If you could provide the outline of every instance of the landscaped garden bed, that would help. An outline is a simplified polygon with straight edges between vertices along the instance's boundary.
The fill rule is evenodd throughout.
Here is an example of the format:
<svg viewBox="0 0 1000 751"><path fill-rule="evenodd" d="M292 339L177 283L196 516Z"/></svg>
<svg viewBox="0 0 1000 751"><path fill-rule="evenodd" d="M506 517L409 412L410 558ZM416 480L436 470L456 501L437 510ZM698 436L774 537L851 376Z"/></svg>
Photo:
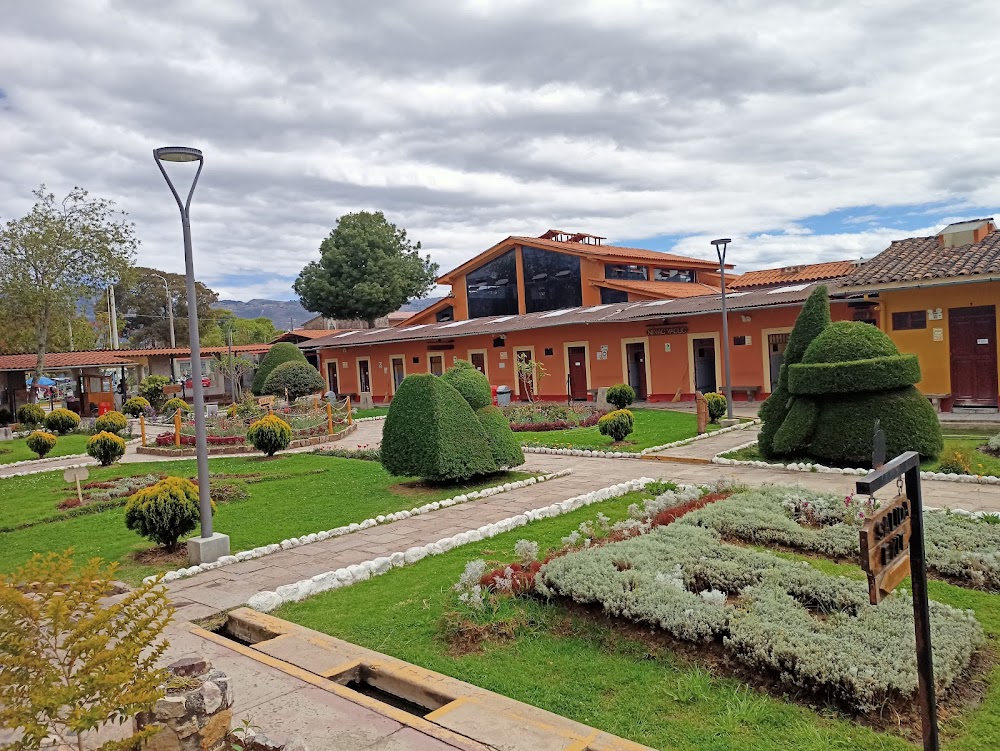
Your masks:
<svg viewBox="0 0 1000 751"><path fill-rule="evenodd" d="M86 444L91 435L80 433L72 433L66 435L58 436L56 445L45 457L50 459L67 456L86 455ZM27 446L26 437L14 439L10 441L0 441L0 465L37 460L37 455Z"/></svg>
<svg viewBox="0 0 1000 751"><path fill-rule="evenodd" d="M508 405L501 408L511 427L514 432L539 432L592 427L596 425L600 417L608 411L590 405L573 405L542 403Z"/></svg>
<svg viewBox="0 0 1000 751"><path fill-rule="evenodd" d="M602 435L597 427L581 427L561 430L529 431L518 432L518 436L523 446L622 452L635 452L685 439L692 438L697 435L697 418L693 413L655 409L634 409L634 431L625 441L617 443L609 436Z"/></svg>

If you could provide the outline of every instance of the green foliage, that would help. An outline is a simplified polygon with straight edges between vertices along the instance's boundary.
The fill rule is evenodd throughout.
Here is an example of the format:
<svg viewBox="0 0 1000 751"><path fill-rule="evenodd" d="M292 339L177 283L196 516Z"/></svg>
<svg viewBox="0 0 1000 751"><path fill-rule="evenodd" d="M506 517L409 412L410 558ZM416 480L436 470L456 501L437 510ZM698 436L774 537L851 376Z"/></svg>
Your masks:
<svg viewBox="0 0 1000 751"><path fill-rule="evenodd" d="M226 411L227 417L231 419L238 419L246 424L251 423L263 417L266 413L266 409L259 404L256 398L249 394L245 394L240 401L229 406Z"/></svg>
<svg viewBox="0 0 1000 751"><path fill-rule="evenodd" d="M84 748L84 738L102 728L124 724L140 711L150 711L164 693L162 687L168 673L158 665L168 646L162 635L174 612L164 589L157 581L142 585L113 600L117 567L95 558L80 566L70 552L36 556L0 581L0 664L0 727L24 736L10 748L29 749L49 748L48 736L57 737L60 747ZM122 751L139 746L157 730L151 727L121 741L109 741L99 746L97 751Z"/></svg>
<svg viewBox="0 0 1000 751"><path fill-rule="evenodd" d="M292 401L304 396L315 393L325 388L325 381L318 371L308 362L289 361L279 364L268 376L263 384L264 393L283 396L287 394L287 398Z"/></svg>
<svg viewBox="0 0 1000 751"><path fill-rule="evenodd" d="M773 449L775 453L786 456L793 456L798 455L806 451L816 427L819 410L817 403L811 399L797 399L792 397L784 420L773 437Z"/></svg>
<svg viewBox="0 0 1000 751"><path fill-rule="evenodd" d="M618 384L608 388L606 397L608 402L619 409L625 409L635 401L636 394L633 388L627 384Z"/></svg>
<svg viewBox="0 0 1000 751"><path fill-rule="evenodd" d="M47 429L62 435L73 431L80 425L80 417L76 413L64 408L58 408L45 415L44 424Z"/></svg>
<svg viewBox="0 0 1000 751"><path fill-rule="evenodd" d="M183 413L191 413L191 408L186 401L178 397L173 397L164 403L162 412L165 415L171 416L179 410Z"/></svg>
<svg viewBox="0 0 1000 751"><path fill-rule="evenodd" d="M16 414L18 422L23 425L38 425L43 423L45 419L45 411L38 404L23 404L17 408Z"/></svg>
<svg viewBox="0 0 1000 751"><path fill-rule="evenodd" d="M838 321L827 326L809 345L800 361L808 363L839 363L851 361L896 356L899 352L889 336L871 324L852 321Z"/></svg>
<svg viewBox="0 0 1000 751"><path fill-rule="evenodd" d="M118 313L123 317L119 325L123 336L127 337L132 347L141 348L164 347L170 344L170 318L167 299L172 310L175 341L182 347L189 340L188 317L188 303L185 273L178 274L147 267L135 267L126 272L114 286ZM219 300L218 294L200 281L195 280L195 293L201 347L225 345L215 320L224 312L212 307Z"/></svg>
<svg viewBox="0 0 1000 751"><path fill-rule="evenodd" d="M459 392L443 378L427 374L414 374L404 379L391 402L383 430L381 449L381 463L392 475L417 476L434 481L459 480L497 471L487 436L471 407Z"/></svg>
<svg viewBox="0 0 1000 751"><path fill-rule="evenodd" d="M916 384L920 379L920 365L916 355L908 354L836 363L801 363L791 367L789 373L789 389L794 394L813 395L837 393L855 393L861 391L884 391ZM874 328L869 324L859 323L866 329Z"/></svg>
<svg viewBox="0 0 1000 751"><path fill-rule="evenodd" d="M951 450L942 454L939 460L939 466L938 471L942 473L955 474L973 474L969 455L957 450Z"/></svg>
<svg viewBox="0 0 1000 751"><path fill-rule="evenodd" d="M125 401L122 407L122 412L134 418L140 417L152 404L144 397L140 396L135 396Z"/></svg>
<svg viewBox="0 0 1000 751"><path fill-rule="evenodd" d="M252 423L247 430L247 440L258 450L271 457L278 451L286 449L292 440L292 430L290 425L278 416L272 414L267 415Z"/></svg>
<svg viewBox="0 0 1000 751"><path fill-rule="evenodd" d="M10 410L5 407L0 407L0 427L7 426L14 420L14 416L11 414Z"/></svg>
<svg viewBox="0 0 1000 751"><path fill-rule="evenodd" d="M164 387L170 383L168 377L157 375L148 375L140 384L138 389L140 397L146 399L150 405L154 407L157 411L161 410L166 399L164 392Z"/></svg>
<svg viewBox="0 0 1000 751"><path fill-rule="evenodd" d="M634 426L634 417L632 412L626 409L620 409L608 413L600 418L598 422L598 429L601 434L611 437L616 442L620 442L633 432Z"/></svg>
<svg viewBox="0 0 1000 751"><path fill-rule="evenodd" d="M709 420L713 423L717 423L722 416L726 414L727 408L727 401L724 394L717 392L709 392L704 395L707 405Z"/></svg>
<svg viewBox="0 0 1000 751"><path fill-rule="evenodd" d="M420 243L410 243L405 231L388 222L382 212L362 211L341 216L332 232L320 245L320 259L310 263L302 270L293 285L305 308L331 318L361 319L373 323L375 319L395 311L411 299L425 296L434 283L438 268L430 259L419 255Z"/></svg>
<svg viewBox="0 0 1000 751"><path fill-rule="evenodd" d="M26 442L28 447L37 455L39 459L43 458L56 446L57 442L56 436L48 432L36 430L29 435Z"/></svg>
<svg viewBox="0 0 1000 751"><path fill-rule="evenodd" d="M107 432L115 434L122 432L128 427L128 418L121 412L112 410L98 417L95 421L95 429L99 432Z"/></svg>
<svg viewBox="0 0 1000 751"><path fill-rule="evenodd" d="M125 524L130 529L171 551L176 550L178 539L194 530L200 518L199 494L198 487L189 480L177 477L168 477L153 485L141 490L130 497L125 508ZM214 502L211 509L214 515L215 509Z"/></svg>
<svg viewBox="0 0 1000 751"><path fill-rule="evenodd" d="M493 405L476 410L476 415L485 433L493 459L498 468L509 468L519 466L525 462L524 456L518 440L513 432L507 419L502 411Z"/></svg>
<svg viewBox="0 0 1000 751"><path fill-rule="evenodd" d="M290 342L280 342L271 346L267 353L259 364L252 383L251 389L255 395L265 395L265 384L268 377L275 368L286 362L307 362L301 350L294 344Z"/></svg>
<svg viewBox="0 0 1000 751"><path fill-rule="evenodd" d="M125 440L116 434L108 432L99 432L87 440L87 453L98 461L103 466L107 466L117 461L124 455L126 448Z"/></svg>
<svg viewBox="0 0 1000 751"><path fill-rule="evenodd" d="M1000 453L1000 433L990 438L987 443L987 448L989 452L994 453Z"/></svg>
<svg viewBox="0 0 1000 751"><path fill-rule="evenodd" d="M450 367L441 377L458 391L474 411L492 405L492 392L488 379L466 360L457 360L451 369Z"/></svg>

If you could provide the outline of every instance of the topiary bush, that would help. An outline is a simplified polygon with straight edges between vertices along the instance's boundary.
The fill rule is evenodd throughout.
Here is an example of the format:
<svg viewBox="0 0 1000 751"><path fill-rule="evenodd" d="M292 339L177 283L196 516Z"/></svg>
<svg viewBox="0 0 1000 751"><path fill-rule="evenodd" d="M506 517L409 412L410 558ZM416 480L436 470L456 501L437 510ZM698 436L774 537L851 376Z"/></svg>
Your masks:
<svg viewBox="0 0 1000 751"><path fill-rule="evenodd" d="M302 351L294 344L289 342L280 342L272 345L258 366L252 383L251 390L255 395L265 395L265 383L268 377L276 367L287 362L296 362L307 363Z"/></svg>
<svg viewBox="0 0 1000 751"><path fill-rule="evenodd" d="M473 411L492 405L492 392L488 379L467 361L459 360L440 377L457 390L462 395Z"/></svg>
<svg viewBox="0 0 1000 751"><path fill-rule="evenodd" d="M635 401L636 394L633 388L627 384L618 384L608 388L606 396L608 402L619 409L625 409Z"/></svg>
<svg viewBox="0 0 1000 751"><path fill-rule="evenodd" d="M251 424L247 431L247 440L258 450L271 457L278 451L286 449L290 443L292 438L291 426L281 418L273 414L265 416Z"/></svg>
<svg viewBox="0 0 1000 751"><path fill-rule="evenodd" d="M144 414L146 410L151 406L150 402L145 398L140 396L129 398L122 406L122 412L130 417L137 418Z"/></svg>
<svg viewBox="0 0 1000 751"><path fill-rule="evenodd" d="M724 394L717 392L709 392L704 395L707 405L709 420L713 423L717 423L727 411L727 400Z"/></svg>
<svg viewBox="0 0 1000 751"><path fill-rule="evenodd" d="M31 426L42 424L46 415L43 409L38 404L23 404L17 408L16 414L19 424Z"/></svg>
<svg viewBox="0 0 1000 751"><path fill-rule="evenodd" d="M476 416L485 433L494 462L498 468L509 468L521 465L526 461L519 442L513 432L505 415L497 406L487 406L476 411Z"/></svg>
<svg viewBox="0 0 1000 751"><path fill-rule="evenodd" d="M414 374L404 379L391 402L384 426L381 447L381 462L389 473L402 476L417 476L434 481L465 480L475 476L493 473L498 469L485 431L464 396L445 379L428 374ZM472 379L463 379L468 384Z"/></svg>
<svg viewBox="0 0 1000 751"><path fill-rule="evenodd" d="M13 421L14 417L10 411L10 410L5 407L0 407L0 427L5 427L9 425Z"/></svg>
<svg viewBox="0 0 1000 751"><path fill-rule="evenodd" d="M200 518L199 494L197 485L185 478L169 477L151 486L139 491L130 497L125 508L125 523L128 528L171 551L176 549L178 539L194 530ZM216 511L212 502L212 513Z"/></svg>
<svg viewBox="0 0 1000 751"><path fill-rule="evenodd" d="M117 461L124 455L126 448L126 443L124 439L114 433L103 431L90 437L87 442L87 453L94 458L103 466L107 466Z"/></svg>
<svg viewBox="0 0 1000 751"><path fill-rule="evenodd" d="M34 431L28 437L26 441L28 448L36 454L39 459L43 458L57 445L57 437L51 433L43 431Z"/></svg>
<svg viewBox="0 0 1000 751"><path fill-rule="evenodd" d="M107 432L116 434L125 430L128 426L128 419L123 413L116 411L110 411L100 416L95 420L95 429L99 432Z"/></svg>
<svg viewBox="0 0 1000 751"><path fill-rule="evenodd" d="M151 406L158 411L162 408L166 398L163 388L171 382L167 377L158 375L149 375L139 385L138 389L140 397L146 399Z"/></svg>
<svg viewBox="0 0 1000 751"><path fill-rule="evenodd" d="M44 424L47 429L62 435L73 431L80 425L80 416L69 410L62 408L58 408L45 415Z"/></svg>
<svg viewBox="0 0 1000 751"><path fill-rule="evenodd" d="M634 417L632 412L624 409L619 409L611 412L601 417L598 422L598 426L599 432L603 435L610 436L615 442L619 442L634 431Z"/></svg>
<svg viewBox="0 0 1000 751"><path fill-rule="evenodd" d="M187 402L177 396L166 401L163 406L163 414L172 416L177 410L181 410L182 413L188 413L192 411Z"/></svg>
<svg viewBox="0 0 1000 751"><path fill-rule="evenodd" d="M264 393L283 396L287 393L287 398L292 401L304 396L315 393L325 388L326 384L319 372L308 362L289 361L282 363L274 368L264 382L263 389Z"/></svg>

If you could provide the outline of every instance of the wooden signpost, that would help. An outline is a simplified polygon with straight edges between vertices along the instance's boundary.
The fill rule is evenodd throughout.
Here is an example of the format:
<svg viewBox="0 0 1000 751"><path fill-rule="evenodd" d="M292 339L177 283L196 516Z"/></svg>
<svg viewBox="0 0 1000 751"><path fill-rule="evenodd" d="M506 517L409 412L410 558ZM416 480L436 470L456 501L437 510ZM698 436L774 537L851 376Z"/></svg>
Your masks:
<svg viewBox="0 0 1000 751"><path fill-rule="evenodd" d="M76 488L78 499L82 506L83 501L81 485L80 484L81 480L87 480L89 476L89 470L85 467L69 467L64 472L64 480L68 483L75 481Z"/></svg>

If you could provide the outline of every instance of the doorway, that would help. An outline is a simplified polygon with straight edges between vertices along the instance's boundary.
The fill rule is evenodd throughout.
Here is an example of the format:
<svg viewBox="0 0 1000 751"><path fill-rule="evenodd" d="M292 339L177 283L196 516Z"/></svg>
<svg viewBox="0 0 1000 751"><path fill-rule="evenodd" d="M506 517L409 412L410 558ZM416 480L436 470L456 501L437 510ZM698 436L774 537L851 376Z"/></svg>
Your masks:
<svg viewBox="0 0 1000 751"><path fill-rule="evenodd" d="M637 399L643 401L647 400L646 357L645 344L640 342L626 344L626 351L627 373L628 382L635 392Z"/></svg>
<svg viewBox="0 0 1000 751"><path fill-rule="evenodd" d="M996 306L975 306L977 307L949 309L949 330L951 373L951 390L955 406L978 407L996 407L998 403L998 382L996 328Z"/></svg>
<svg viewBox="0 0 1000 751"><path fill-rule="evenodd" d="M480 351L470 352L470 361L474 368L485 375L487 375L486 368L486 356L484 352Z"/></svg>
<svg viewBox="0 0 1000 751"><path fill-rule="evenodd" d="M429 371L432 375L440 376L444 373L443 359L443 355L437 354L428 354Z"/></svg>
<svg viewBox="0 0 1000 751"><path fill-rule="evenodd" d="M587 400L587 355L586 348L582 346L567 347L568 367L568 390L571 400Z"/></svg>
<svg viewBox="0 0 1000 751"><path fill-rule="evenodd" d="M717 391L715 340L710 338L693 339L694 369L694 380L695 390L704 394Z"/></svg>
<svg viewBox="0 0 1000 751"><path fill-rule="evenodd" d="M405 362L403 356L393 356L391 359L391 366L393 386L393 394L397 391L406 376L405 371Z"/></svg>
<svg viewBox="0 0 1000 751"><path fill-rule="evenodd" d="M330 391L332 391L339 396L340 392L338 380L338 362L335 360L327 362L328 386Z"/></svg>
<svg viewBox="0 0 1000 751"><path fill-rule="evenodd" d="M358 360L358 371L359 389L360 393L371 393L370 366L370 362L367 358Z"/></svg>
<svg viewBox="0 0 1000 751"><path fill-rule="evenodd" d="M535 374L533 369L526 372L521 370L519 366L520 362L533 363L533 349L514 349L515 368L518 368L518 395L522 401L530 401L534 398L537 385L535 382Z"/></svg>
<svg viewBox="0 0 1000 751"><path fill-rule="evenodd" d="M770 391L773 392L777 387L780 376L780 369L784 359L784 354L791 333L777 333L775 334L768 334L767 344L769 372L770 378Z"/></svg>

